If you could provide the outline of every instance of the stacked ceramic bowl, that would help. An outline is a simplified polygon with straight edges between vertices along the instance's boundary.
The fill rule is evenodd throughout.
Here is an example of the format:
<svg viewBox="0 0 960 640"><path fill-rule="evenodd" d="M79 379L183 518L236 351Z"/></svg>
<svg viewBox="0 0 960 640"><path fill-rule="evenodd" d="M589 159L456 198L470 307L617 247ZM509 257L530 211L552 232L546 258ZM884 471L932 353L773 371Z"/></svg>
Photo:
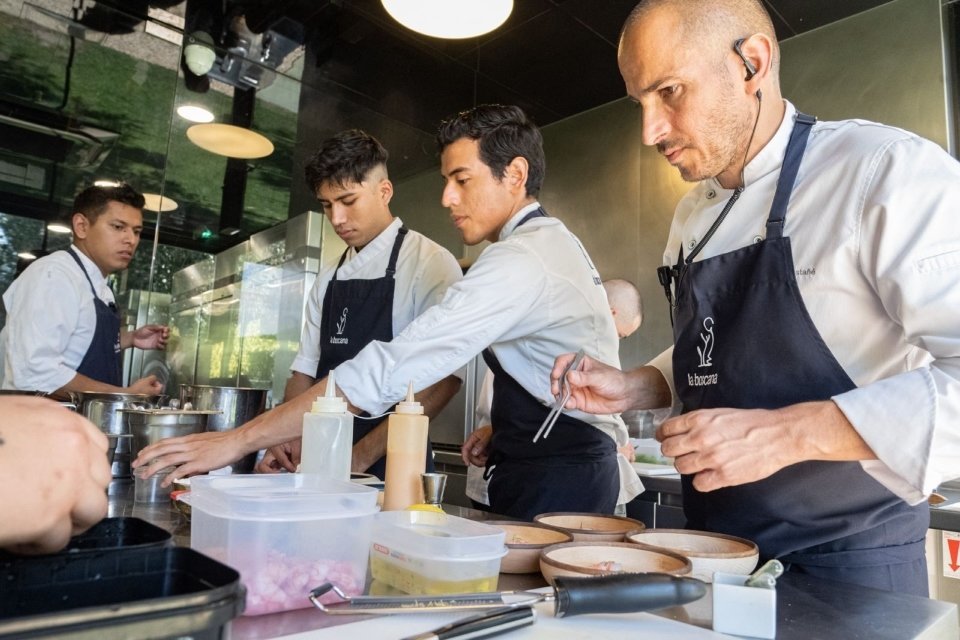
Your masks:
<svg viewBox="0 0 960 640"><path fill-rule="evenodd" d="M758 546L750 540L723 534L692 530L666 529L638 529L627 534L626 539L641 548L652 551L667 551L685 556L692 563L691 576L711 583L714 572L737 574L748 574L755 568L759 558Z"/></svg>

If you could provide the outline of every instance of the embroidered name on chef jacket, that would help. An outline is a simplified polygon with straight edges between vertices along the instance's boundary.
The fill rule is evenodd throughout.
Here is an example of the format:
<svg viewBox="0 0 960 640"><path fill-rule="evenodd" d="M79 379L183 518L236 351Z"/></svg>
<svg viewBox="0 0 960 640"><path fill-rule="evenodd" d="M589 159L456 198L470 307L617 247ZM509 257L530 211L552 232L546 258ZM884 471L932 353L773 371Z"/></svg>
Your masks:
<svg viewBox="0 0 960 640"><path fill-rule="evenodd" d="M342 335L345 329L348 310L346 306L342 312L340 319L336 324L336 335L338 336ZM329 342L332 344L349 344L349 338L342 338L331 336Z"/></svg>
<svg viewBox="0 0 960 640"><path fill-rule="evenodd" d="M698 368L707 368L712 367L712 353L715 341L714 330L715 320L711 317L706 317L703 322L704 330L699 334L700 341L700 345L696 348L699 359ZM718 373L692 374L688 372L688 384L691 386L706 386L718 384Z"/></svg>

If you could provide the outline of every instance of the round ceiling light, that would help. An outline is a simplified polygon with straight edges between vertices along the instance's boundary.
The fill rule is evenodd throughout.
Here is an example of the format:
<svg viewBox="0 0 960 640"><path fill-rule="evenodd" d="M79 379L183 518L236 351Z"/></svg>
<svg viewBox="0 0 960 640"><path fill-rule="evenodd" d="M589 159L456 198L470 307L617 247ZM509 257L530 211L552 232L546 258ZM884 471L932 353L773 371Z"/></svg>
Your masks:
<svg viewBox="0 0 960 640"><path fill-rule="evenodd" d="M145 203L143 208L150 211L161 212L171 211L177 209L178 203L170 198L151 193L143 193Z"/></svg>
<svg viewBox="0 0 960 640"><path fill-rule="evenodd" d="M233 158L246 159L254 159L269 156L274 150L274 145L270 140L260 134L244 128L232 125L217 123L197 124L188 128L186 133L189 140L201 148L212 153Z"/></svg>
<svg viewBox="0 0 960 640"><path fill-rule="evenodd" d="M203 107L195 105L182 105L177 108L177 114L186 120L197 123L211 123L214 119L214 115L210 111Z"/></svg>
<svg viewBox="0 0 960 640"><path fill-rule="evenodd" d="M58 223L49 223L46 228L51 232L55 233L64 234L71 233L72 229L68 226L64 224Z"/></svg>
<svg viewBox="0 0 960 640"><path fill-rule="evenodd" d="M383 6L392 17L404 26L422 34L445 39L458 39L474 37L490 32L504 23L512 11L514 0L382 0Z"/></svg>

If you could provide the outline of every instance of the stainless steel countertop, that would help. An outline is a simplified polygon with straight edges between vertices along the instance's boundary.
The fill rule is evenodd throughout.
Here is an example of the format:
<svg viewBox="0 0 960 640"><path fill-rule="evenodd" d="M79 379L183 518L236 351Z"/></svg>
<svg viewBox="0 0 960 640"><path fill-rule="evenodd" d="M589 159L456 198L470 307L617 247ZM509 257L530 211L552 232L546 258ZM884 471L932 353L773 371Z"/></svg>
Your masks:
<svg viewBox="0 0 960 640"><path fill-rule="evenodd" d="M868 638L872 640L905 640L914 638L954 640L960 636L956 604L859 587L788 573L777 582L777 640L808 640L812 638ZM230 637L234 640L255 640L298 633L361 620L361 616L329 616L313 608L288 612L239 618L231 623ZM133 503L133 481L115 480L110 487L109 516L136 516L170 531L177 545L189 546L190 521L168 503L146 504ZM707 596L692 604L654 612L658 615L710 629L712 620L712 604L709 590ZM499 589L526 589L546 586L540 574L518 575L502 574L499 583ZM504 518L474 510L450 505L444 507L449 514L478 520Z"/></svg>

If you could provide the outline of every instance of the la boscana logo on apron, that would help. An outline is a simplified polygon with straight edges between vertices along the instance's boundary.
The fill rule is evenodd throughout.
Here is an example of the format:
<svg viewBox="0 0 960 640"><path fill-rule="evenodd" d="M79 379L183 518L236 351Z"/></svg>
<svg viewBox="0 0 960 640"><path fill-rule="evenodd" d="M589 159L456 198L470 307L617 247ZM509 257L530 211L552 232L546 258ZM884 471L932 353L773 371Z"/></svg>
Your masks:
<svg viewBox="0 0 960 640"><path fill-rule="evenodd" d="M341 337L337 337L342 335L345 329L348 311L348 307L344 307L340 319L336 324L336 336L331 336L329 342L332 344L349 344L349 338Z"/></svg>
<svg viewBox="0 0 960 640"><path fill-rule="evenodd" d="M712 354L715 340L714 331L714 326L715 322L712 317L708 317L703 320L704 331L700 332L699 338L701 345L696 348L699 358L699 363L698 368L707 368L712 367ZM714 385L718 383L718 373L706 374L687 373L689 386L703 386Z"/></svg>

